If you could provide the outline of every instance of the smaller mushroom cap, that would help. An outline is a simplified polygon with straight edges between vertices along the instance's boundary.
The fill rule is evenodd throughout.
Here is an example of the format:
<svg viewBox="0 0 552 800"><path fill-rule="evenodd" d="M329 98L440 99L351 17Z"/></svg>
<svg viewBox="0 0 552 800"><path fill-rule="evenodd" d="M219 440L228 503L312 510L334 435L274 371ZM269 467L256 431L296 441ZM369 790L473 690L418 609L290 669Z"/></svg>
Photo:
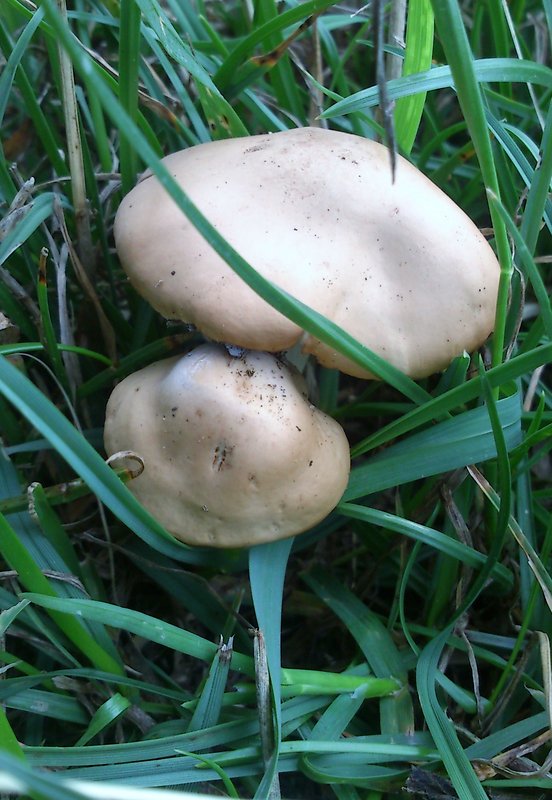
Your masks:
<svg viewBox="0 0 552 800"><path fill-rule="evenodd" d="M350 463L348 442L340 425L308 402L301 376L273 355L250 351L235 359L222 346L206 344L187 354L158 362L127 377L115 389L108 402L105 426L105 444L108 454L131 449L143 458L146 469L128 485L140 501L175 537L189 544L222 547L241 547L288 537L309 529L326 516L337 504L347 484Z"/></svg>
<svg viewBox="0 0 552 800"><path fill-rule="evenodd" d="M215 227L258 272L282 289L335 322L362 343L411 377L420 378L446 367L454 357L481 345L493 328L500 269L492 249L465 213L406 159L397 159L396 180L392 182L387 148L372 141L341 132L311 128L201 144L168 156L163 163ZM157 179L148 173L124 199L115 219L115 238L121 262L133 285L163 316L192 323L211 339L257 350L282 351L299 342L323 364L363 378L371 374L302 330L259 298L218 256L176 206Z"/></svg>

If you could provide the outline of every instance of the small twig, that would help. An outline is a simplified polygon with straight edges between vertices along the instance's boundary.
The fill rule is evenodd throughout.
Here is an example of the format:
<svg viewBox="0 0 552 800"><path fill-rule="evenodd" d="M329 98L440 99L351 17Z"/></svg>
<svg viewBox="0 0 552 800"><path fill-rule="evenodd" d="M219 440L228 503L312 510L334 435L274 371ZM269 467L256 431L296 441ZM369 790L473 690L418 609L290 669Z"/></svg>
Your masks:
<svg viewBox="0 0 552 800"><path fill-rule="evenodd" d="M84 593L88 598L88 593L79 579L74 575L51 570L42 570L43 576L50 579L55 580L71 585ZM19 573L15 570L7 570L0 572L0 581L9 580L13 580L19 578Z"/></svg>
<svg viewBox="0 0 552 800"><path fill-rule="evenodd" d="M71 61L63 46L59 43L58 50L60 67L62 102L65 122L67 149L71 178L72 194L75 216L79 257L89 278L93 278L95 271L95 258L90 225L90 220L86 189L84 166L79 127L78 110L75 93L74 73ZM59 12L67 24L67 13L66 0L57 0Z"/></svg>
<svg viewBox="0 0 552 800"><path fill-rule="evenodd" d="M528 412L530 411L541 377L546 365L541 365L532 373L528 388L523 403L523 411Z"/></svg>
<svg viewBox="0 0 552 800"><path fill-rule="evenodd" d="M265 642L263 633L257 629L253 631L254 639L254 651L255 679L257 699L257 709L259 718L261 749L264 766L267 768L274 750L274 733L269 670ZM276 771L270 788L268 800L280 800L280 790L278 773Z"/></svg>
<svg viewBox="0 0 552 800"><path fill-rule="evenodd" d="M385 6L383 0L374 0L373 4L374 20L374 40L376 55L376 79L379 95L379 106L382 114L384 127L389 151L392 180L394 183L396 170L396 154L397 150L393 116L394 103L389 101L387 90L387 81L385 68L384 37Z"/></svg>
<svg viewBox="0 0 552 800"><path fill-rule="evenodd" d="M93 285L88 274L83 265L71 241L67 228L61 204L56 200L54 203L54 213L59 223L62 236L68 249L70 258L77 277L83 289L92 303L96 312L108 355L113 363L117 363L117 356L116 341L114 331L103 309Z"/></svg>
<svg viewBox="0 0 552 800"><path fill-rule="evenodd" d="M407 4L406 0L392 0L390 7L390 11L388 33L388 38L391 43L404 49L405 45L404 37L405 35L406 13ZM388 52L386 60L387 81L401 77L404 60L398 55Z"/></svg>

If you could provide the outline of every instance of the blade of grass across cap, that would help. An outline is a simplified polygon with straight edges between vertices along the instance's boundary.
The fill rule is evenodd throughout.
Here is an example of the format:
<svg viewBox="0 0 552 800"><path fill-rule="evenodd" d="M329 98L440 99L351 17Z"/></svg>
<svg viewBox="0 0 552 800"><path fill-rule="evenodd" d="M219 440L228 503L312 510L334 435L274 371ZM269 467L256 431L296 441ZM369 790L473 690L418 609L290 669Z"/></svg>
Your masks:
<svg viewBox="0 0 552 800"><path fill-rule="evenodd" d="M382 733L409 733L414 729L413 708L407 685L407 674L403 664L402 658L393 641L390 633L376 615L372 612L354 595L334 578L323 570L315 568L302 576L307 585L325 602L335 615L339 617L346 626L357 643L374 675L380 678L395 678L400 682L401 688L394 696L380 699L380 713Z"/></svg>
<svg viewBox="0 0 552 800"><path fill-rule="evenodd" d="M344 330L277 287L254 270L226 241L192 202L188 196L176 182L103 81L98 77L87 56L73 41L62 21L55 15L52 0L44 0L49 22L56 30L73 57L76 67L90 87L98 96L107 112L133 142L137 151L181 210L213 248L226 262L260 297L312 335L368 369L417 403L423 403L429 398L428 393L409 378L358 342Z"/></svg>
<svg viewBox="0 0 552 800"><path fill-rule="evenodd" d="M430 0L410 0L408 11L406 34L406 48L403 69L403 78L425 71L430 68L432 59L434 30L434 17ZM426 93L421 91L414 94L397 99L394 116L399 148L406 154L410 153L416 136L424 108Z"/></svg>
<svg viewBox="0 0 552 800"><path fill-rule="evenodd" d="M281 623L283 588L288 558L294 538L287 539L252 547L249 552L249 573L253 603L259 630L263 637L269 676L273 707L274 750L266 766L265 772L255 794L258 798L279 796L277 773L277 766L281 736L281 685L280 681L281 667Z"/></svg>

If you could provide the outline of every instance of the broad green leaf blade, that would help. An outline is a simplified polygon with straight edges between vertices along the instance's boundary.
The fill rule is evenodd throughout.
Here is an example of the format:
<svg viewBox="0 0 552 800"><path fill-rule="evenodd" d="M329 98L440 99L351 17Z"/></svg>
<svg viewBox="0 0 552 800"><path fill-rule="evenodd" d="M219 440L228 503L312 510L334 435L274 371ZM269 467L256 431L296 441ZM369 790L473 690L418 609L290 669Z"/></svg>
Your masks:
<svg viewBox="0 0 552 800"><path fill-rule="evenodd" d="M476 80L480 83L507 82L530 82L552 90L552 69L534 62L515 59L490 58L474 60L473 65ZM390 101L417 94L455 86L452 72L450 66L439 66L418 74L392 80L387 83L387 90ZM360 91L335 103L320 116L328 119L375 107L378 103L378 91L376 86Z"/></svg>
<svg viewBox="0 0 552 800"><path fill-rule="evenodd" d="M482 406L463 413L420 432L376 455L360 466L352 470L348 486L343 497L344 502L355 499L407 482L453 470L463 466L487 460L496 456L496 447L491 421L486 407ZM508 449L514 449L521 440L521 407L518 395L516 391L512 395L497 402L497 410Z"/></svg>
<svg viewBox="0 0 552 800"><path fill-rule="evenodd" d="M424 72L430 68L433 50L434 26L434 18L430 0L409 0L408 9L405 57L403 67L403 77ZM423 111L426 95L424 91L415 94L399 98L396 103L394 115L397 140L399 147L404 153L409 154L414 143Z"/></svg>
<svg viewBox="0 0 552 800"><path fill-rule="evenodd" d="M188 728L189 732L211 727L217 723L221 712L223 698L229 671L232 653L232 643L225 644L221 642L209 669L209 673L205 682Z"/></svg>
<svg viewBox="0 0 552 800"><path fill-rule="evenodd" d="M451 626L426 645L419 658L417 668L417 686L421 705L427 725L452 782L460 798L470 798L470 800L489 800L468 759L458 739L453 723L439 703L436 691L439 660L448 637L452 630Z"/></svg>
<svg viewBox="0 0 552 800"><path fill-rule="evenodd" d="M276 773L281 737L281 691L280 684L281 662L281 621L283 588L287 563L293 540L291 538L250 548L249 559L249 569L252 597L259 629L263 635L265 644L274 706L275 742L274 752L255 796L260 798L267 797L270 793Z"/></svg>
<svg viewBox="0 0 552 800"><path fill-rule="evenodd" d="M86 744L93 738L115 722L131 705L130 701L119 693L115 693L97 709L88 726L77 742L75 746L82 746Z"/></svg>
<svg viewBox="0 0 552 800"><path fill-rule="evenodd" d="M414 729L413 710L412 702L407 690L407 675L402 658L393 641L390 633L374 613L369 610L362 602L330 575L319 569L315 569L303 575L305 582L329 607L344 623L359 646L368 664L376 676L382 678L394 677L403 685L393 698L384 698L380 701L382 733L409 733Z"/></svg>
<svg viewBox="0 0 552 800"><path fill-rule="evenodd" d="M434 529L387 512L352 503L342 503L338 508L340 512L349 517L360 520L374 526L390 530L419 542L473 567L480 569L484 567L487 562L487 557L464 544ZM493 569L493 577L504 586L511 588L513 584L513 576L505 566L498 564Z"/></svg>
<svg viewBox="0 0 552 800"><path fill-rule="evenodd" d="M84 619L96 620L108 625L128 631L203 661L211 662L217 651L217 645L197 635L143 613L102 602L90 600L62 600L41 594L29 593L24 596L33 603L45 608L75 615ZM232 669L251 675L253 671L252 658L233 652L231 664Z"/></svg>

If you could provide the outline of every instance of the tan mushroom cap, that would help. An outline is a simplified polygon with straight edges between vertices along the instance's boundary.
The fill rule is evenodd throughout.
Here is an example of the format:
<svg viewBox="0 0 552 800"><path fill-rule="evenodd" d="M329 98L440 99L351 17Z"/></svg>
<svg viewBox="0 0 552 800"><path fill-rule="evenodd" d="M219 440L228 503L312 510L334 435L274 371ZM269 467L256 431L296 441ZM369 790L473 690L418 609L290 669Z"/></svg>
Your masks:
<svg viewBox="0 0 552 800"><path fill-rule="evenodd" d="M394 185L391 181L388 150L383 146L354 135L313 128L303 128L279 133L202 144L166 157L165 165L197 205L234 248L266 278L335 322L372 350L412 377L423 377L446 367L455 356L479 347L492 330L500 269L491 247L460 208L405 159L399 157ZM276 352L292 347L303 335L303 350L313 353L322 364L363 378L371 375L306 333L260 299L206 243L153 176L147 174L122 202L115 221L116 244L122 264L135 288L165 317L191 322L208 337L252 349Z"/></svg>
<svg viewBox="0 0 552 800"><path fill-rule="evenodd" d="M177 538L189 544L222 547L240 547L284 538L307 530L325 517L337 504L347 484L350 463L348 442L340 425L307 401L301 376L272 355L248 351L238 358L230 356L224 347L208 343L185 355L158 362L127 377L116 387L108 402L105 429L105 444L108 454L129 449L141 455L145 463L145 471L128 486L146 508Z"/></svg>

